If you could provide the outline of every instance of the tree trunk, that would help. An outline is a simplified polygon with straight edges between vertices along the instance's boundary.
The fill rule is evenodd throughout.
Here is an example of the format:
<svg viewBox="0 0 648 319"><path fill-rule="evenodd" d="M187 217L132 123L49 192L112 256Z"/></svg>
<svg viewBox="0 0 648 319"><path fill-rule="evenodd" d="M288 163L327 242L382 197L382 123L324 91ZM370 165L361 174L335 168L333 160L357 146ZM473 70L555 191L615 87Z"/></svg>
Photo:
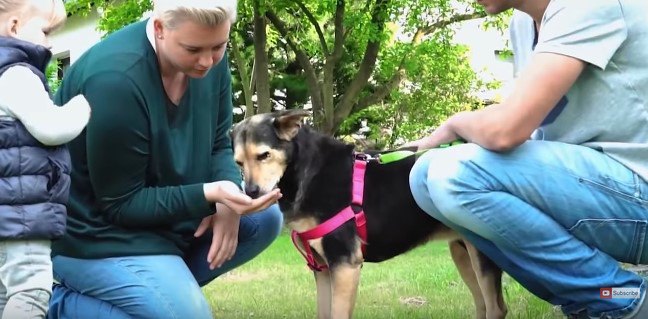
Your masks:
<svg viewBox="0 0 648 319"><path fill-rule="evenodd" d="M240 77L245 103L245 116L246 118L254 115L254 105L252 99L252 92L250 84L251 80L249 76L246 63L243 57L239 46L240 44L236 35L232 35L230 42L231 49L236 66Z"/></svg>
<svg viewBox="0 0 648 319"><path fill-rule="evenodd" d="M261 13L260 10L262 10L260 3L261 0L254 0L254 67L253 69L255 82L253 83L256 89L257 101L257 114L272 112L272 104L270 94L270 83L268 69L268 60L266 46L267 39L265 14Z"/></svg>

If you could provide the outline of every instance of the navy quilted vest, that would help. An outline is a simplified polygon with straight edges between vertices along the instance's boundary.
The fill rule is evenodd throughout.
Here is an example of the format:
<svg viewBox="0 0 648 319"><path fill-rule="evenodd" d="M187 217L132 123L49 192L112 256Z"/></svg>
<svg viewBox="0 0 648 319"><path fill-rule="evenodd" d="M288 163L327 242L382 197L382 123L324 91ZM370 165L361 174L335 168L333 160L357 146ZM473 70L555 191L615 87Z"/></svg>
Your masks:
<svg viewBox="0 0 648 319"><path fill-rule="evenodd" d="M68 198L70 182L70 158L66 146L51 147L43 145L34 138L19 121L0 118L0 239L55 239L64 235L66 218L66 205ZM52 54L46 48L12 38L0 37L0 75L10 67L16 65L21 65L29 68L40 77L45 88L49 90L44 72ZM25 87L24 94L30 94Z"/></svg>

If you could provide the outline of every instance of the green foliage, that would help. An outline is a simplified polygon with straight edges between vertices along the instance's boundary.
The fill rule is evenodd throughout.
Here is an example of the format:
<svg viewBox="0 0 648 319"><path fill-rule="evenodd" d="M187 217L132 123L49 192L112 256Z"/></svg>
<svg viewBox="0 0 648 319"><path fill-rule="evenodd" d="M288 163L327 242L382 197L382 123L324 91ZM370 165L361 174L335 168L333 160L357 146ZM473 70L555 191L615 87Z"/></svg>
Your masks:
<svg viewBox="0 0 648 319"><path fill-rule="evenodd" d="M362 83L350 111L342 114L344 120L330 131L340 136L349 136L356 133L366 123L363 143L376 147L393 147L404 141L421 137L450 115L458 111L480 107L482 102L475 97L475 93L494 87L497 83L483 83L470 68L466 56L466 48L453 44L453 26L456 22L485 15L482 7L472 0L382 0L360 1L323 0L319 1L297 0L258 0L260 14L273 13L285 27L284 33L268 19L266 46L269 64L270 92L275 106L283 108L300 108L313 104L313 97L328 101L328 105L314 112L315 117L327 116L329 121L340 112L340 103L344 94L350 91L361 69L369 70L369 80ZM242 85L251 79L240 79L240 68L245 68L244 74L252 75L254 57L253 26L254 7L252 0L239 0L238 19L231 32L244 63L231 61L235 106L246 105ZM151 8L151 0L92 1L88 0L66 1L66 7L71 14L86 14L96 5L103 12L97 28L107 34L141 18L142 14ZM326 71L326 64L332 57L336 31L344 35L341 55L331 70ZM484 27L504 30L510 14L485 18ZM308 80L308 73L296 50L306 55L317 83L315 88ZM371 43L378 43L376 64L367 64L366 51ZM336 30L335 12L339 3L345 4L341 30ZM332 80L332 84L324 82L327 76Z"/></svg>
<svg viewBox="0 0 648 319"><path fill-rule="evenodd" d="M58 89L60 85L61 80L58 77L58 72L60 68L59 61L54 59L48 64L48 65L46 69L45 75L47 79L49 87L50 87L50 91L53 95Z"/></svg>
<svg viewBox="0 0 648 319"><path fill-rule="evenodd" d="M95 5L97 3L102 4L106 1L83 0L69 0L65 2L65 7L68 14L73 15L87 16Z"/></svg>
<svg viewBox="0 0 648 319"><path fill-rule="evenodd" d="M143 13L152 9L152 4L151 0L127 0L125 1L107 3L103 8L103 16L98 25L98 29L108 34L118 30L124 26L137 21L142 17Z"/></svg>
<svg viewBox="0 0 648 319"><path fill-rule="evenodd" d="M82 0L70 0L65 3L68 14L85 16L95 8L102 13L97 29L106 35L118 30L124 26L139 20L145 12L152 8L152 0L132 0L112 1L106 0L102 1Z"/></svg>
<svg viewBox="0 0 648 319"><path fill-rule="evenodd" d="M392 92L388 98L377 104L353 114L343 122L338 133L344 137L358 132L363 121L366 125L363 134L354 136L355 142L362 147L377 149L394 148L406 141L417 139L429 133L449 116L457 112L481 107L483 102L476 97L476 92L496 88L499 83L486 83L479 79L470 66L467 56L467 48L452 42L453 31L444 27L416 45L405 42L394 42L384 48L381 53L378 66L373 76L379 82L388 80L399 65L403 65L407 77L399 89Z"/></svg>

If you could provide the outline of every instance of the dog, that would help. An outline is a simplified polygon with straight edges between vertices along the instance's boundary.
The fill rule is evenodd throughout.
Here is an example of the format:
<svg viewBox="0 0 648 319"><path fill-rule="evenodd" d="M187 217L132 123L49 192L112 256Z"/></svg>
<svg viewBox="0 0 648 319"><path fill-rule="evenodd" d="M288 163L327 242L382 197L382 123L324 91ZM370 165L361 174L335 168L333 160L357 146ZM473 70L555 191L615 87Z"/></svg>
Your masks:
<svg viewBox="0 0 648 319"><path fill-rule="evenodd" d="M475 317L479 319L501 319L507 315L507 307L503 298L501 285L502 271L489 259L455 232L420 209L415 202L409 188L409 172L417 157L412 155L387 164L381 163L369 154L356 153L353 146L320 133L302 124L309 112L302 110L290 110L254 115L234 125L231 133L235 160L241 169L246 193L255 199L279 186L283 195L279 202L287 226L293 230L293 240L314 271L317 291L317 308L318 318L344 319L352 316L363 262L380 262L404 253L431 240L448 240L452 259L474 299ZM314 230L320 234L300 239L296 234L313 234L313 230L330 224L345 207L353 208L347 219L337 223L336 228L323 231ZM364 186L356 186L354 181L357 165L364 166ZM362 188L361 205L351 205L356 199L356 188Z"/></svg>

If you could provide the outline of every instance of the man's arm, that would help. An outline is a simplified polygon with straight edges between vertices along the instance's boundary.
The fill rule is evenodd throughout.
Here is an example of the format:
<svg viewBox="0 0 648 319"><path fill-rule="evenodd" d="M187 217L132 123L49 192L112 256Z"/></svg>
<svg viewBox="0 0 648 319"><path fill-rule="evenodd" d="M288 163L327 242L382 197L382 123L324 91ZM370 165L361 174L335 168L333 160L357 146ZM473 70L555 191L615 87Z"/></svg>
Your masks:
<svg viewBox="0 0 648 319"><path fill-rule="evenodd" d="M504 102L473 112L464 112L454 115L430 136L422 141L425 146L432 147L460 137L492 150L501 151L513 148L527 140L558 102L571 88L588 64L604 69L627 37L627 29L621 8L618 1L604 0L583 4L566 1L557 1L548 7L541 25L538 43L529 63L521 72L513 92Z"/></svg>
<svg viewBox="0 0 648 319"><path fill-rule="evenodd" d="M585 67L585 62L575 58L558 54L546 53L538 53L532 59L531 63L520 76L511 95L502 104L495 104L483 109L472 112L461 112L451 117L444 125L454 134L488 149L496 151L504 151L515 147L526 141L563 96L568 92Z"/></svg>

